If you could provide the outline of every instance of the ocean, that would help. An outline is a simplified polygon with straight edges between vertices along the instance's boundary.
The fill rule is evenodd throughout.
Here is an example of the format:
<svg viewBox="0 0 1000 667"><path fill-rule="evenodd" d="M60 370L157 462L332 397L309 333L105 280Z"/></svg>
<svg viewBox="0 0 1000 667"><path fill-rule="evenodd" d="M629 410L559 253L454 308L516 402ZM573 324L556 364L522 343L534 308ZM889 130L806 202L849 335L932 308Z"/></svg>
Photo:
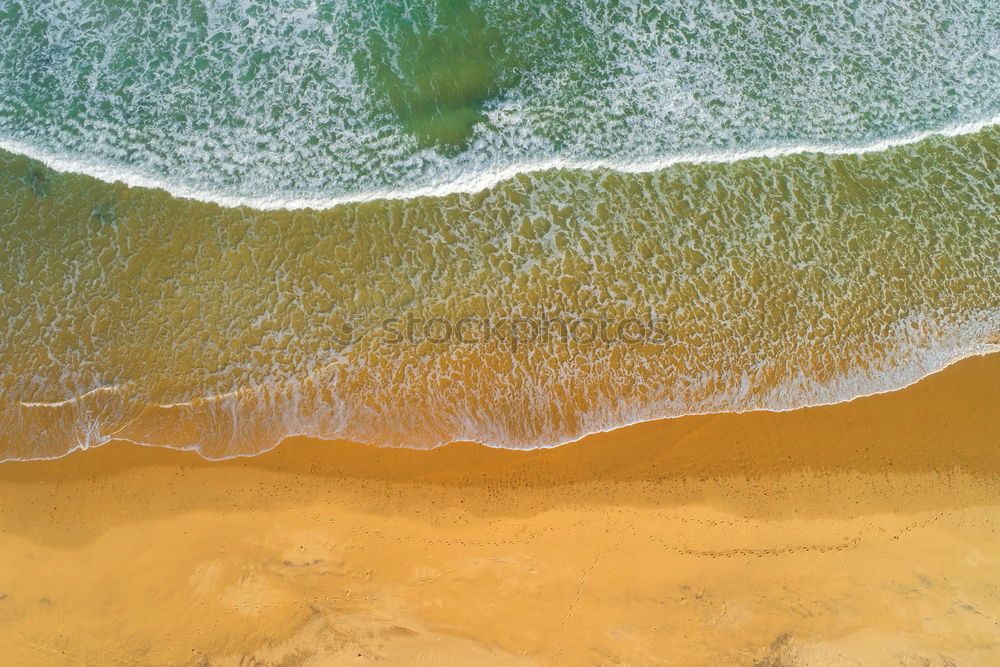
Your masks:
<svg viewBox="0 0 1000 667"><path fill-rule="evenodd" d="M1000 17L990 2L740 2L458 1L370 2L0 0L0 459L49 458L116 439L195 450L212 459L255 454L294 434L421 448L463 439L508 448L548 447L638 421L698 413L792 409L901 388L962 358L994 350L1000 342Z"/></svg>

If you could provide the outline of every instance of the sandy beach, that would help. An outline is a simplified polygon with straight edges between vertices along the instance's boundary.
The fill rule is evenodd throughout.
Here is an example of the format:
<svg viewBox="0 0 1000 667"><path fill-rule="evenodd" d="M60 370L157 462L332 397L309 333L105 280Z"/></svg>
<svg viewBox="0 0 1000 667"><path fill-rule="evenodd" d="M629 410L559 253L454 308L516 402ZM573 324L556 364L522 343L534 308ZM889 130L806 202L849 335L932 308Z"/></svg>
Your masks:
<svg viewBox="0 0 1000 667"><path fill-rule="evenodd" d="M115 443L54 460L0 464L0 652L6 664L110 665L541 664L985 665L1000 662L1000 535L1000 411L1000 355L968 359L899 392L790 412L692 417L639 424L551 450L517 452L458 443L431 451L381 449L350 443L293 439L261 456L210 463L193 453Z"/></svg>

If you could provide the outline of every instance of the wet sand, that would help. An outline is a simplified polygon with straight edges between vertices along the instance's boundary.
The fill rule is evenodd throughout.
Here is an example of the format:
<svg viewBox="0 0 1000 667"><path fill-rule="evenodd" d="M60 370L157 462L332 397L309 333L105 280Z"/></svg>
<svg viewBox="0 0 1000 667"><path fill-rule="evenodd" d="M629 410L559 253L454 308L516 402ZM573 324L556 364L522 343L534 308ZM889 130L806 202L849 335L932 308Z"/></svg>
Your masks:
<svg viewBox="0 0 1000 667"><path fill-rule="evenodd" d="M639 424L551 450L518 453L459 442L433 451L379 449L351 443L293 439L258 457L209 463L193 453L114 443L52 461L0 463L0 653L7 664L313 665L338 664L993 664L1000 662L1000 356L971 358L899 392L791 412L694 417Z"/></svg>

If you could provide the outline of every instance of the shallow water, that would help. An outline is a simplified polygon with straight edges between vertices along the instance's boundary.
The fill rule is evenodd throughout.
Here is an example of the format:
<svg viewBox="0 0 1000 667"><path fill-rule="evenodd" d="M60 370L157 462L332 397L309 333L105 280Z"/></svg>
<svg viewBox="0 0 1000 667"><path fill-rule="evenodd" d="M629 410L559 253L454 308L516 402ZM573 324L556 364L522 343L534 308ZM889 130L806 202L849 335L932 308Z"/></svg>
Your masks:
<svg viewBox="0 0 1000 667"><path fill-rule="evenodd" d="M222 207L50 170L24 157L4 156L0 240L8 259L2 270L0 357L4 454L8 457L50 456L112 437L195 448L212 457L253 453L294 432L416 447L465 438L508 447L546 446L633 421L694 412L792 408L896 388L969 354L990 349L1000 323L999 130L993 129L855 156L801 155L705 165L680 165L650 174L557 170L518 176L479 193L350 204L326 210L268 211Z"/></svg>

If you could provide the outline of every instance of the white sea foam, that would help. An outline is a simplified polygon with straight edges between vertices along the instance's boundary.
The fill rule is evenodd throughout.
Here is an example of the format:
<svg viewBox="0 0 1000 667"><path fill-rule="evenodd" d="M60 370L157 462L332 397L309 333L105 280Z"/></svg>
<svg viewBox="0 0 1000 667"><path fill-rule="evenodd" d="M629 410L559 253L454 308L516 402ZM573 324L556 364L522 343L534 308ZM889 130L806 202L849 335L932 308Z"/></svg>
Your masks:
<svg viewBox="0 0 1000 667"><path fill-rule="evenodd" d="M18 141L0 138L0 149L34 159L57 171L86 175L110 183L120 182L129 186L163 190L175 197L216 204L226 207L247 207L263 210L329 209L344 204L383 200L397 200L421 197L439 197L451 194L479 192L518 175L558 169L577 170L607 170L625 173L642 173L653 172L679 165L717 164L764 158L771 159L806 153L830 155L862 155L917 143L935 137L951 137L973 134L1000 123L1000 115L993 115L980 120L888 138L865 144L809 144L777 145L760 149L725 153L710 153L682 154L629 162L608 159L578 160L553 158L470 174L445 183L401 190L381 189L355 194L332 197L317 196L313 197L285 198L274 196L253 197L224 194L177 184L122 168L64 156Z"/></svg>
<svg viewBox="0 0 1000 667"><path fill-rule="evenodd" d="M20 406L28 408L60 408L77 404L88 398L96 396L105 393L110 393L122 391L125 387L122 385L107 386L97 387L91 390L59 400L51 401L17 401Z"/></svg>

